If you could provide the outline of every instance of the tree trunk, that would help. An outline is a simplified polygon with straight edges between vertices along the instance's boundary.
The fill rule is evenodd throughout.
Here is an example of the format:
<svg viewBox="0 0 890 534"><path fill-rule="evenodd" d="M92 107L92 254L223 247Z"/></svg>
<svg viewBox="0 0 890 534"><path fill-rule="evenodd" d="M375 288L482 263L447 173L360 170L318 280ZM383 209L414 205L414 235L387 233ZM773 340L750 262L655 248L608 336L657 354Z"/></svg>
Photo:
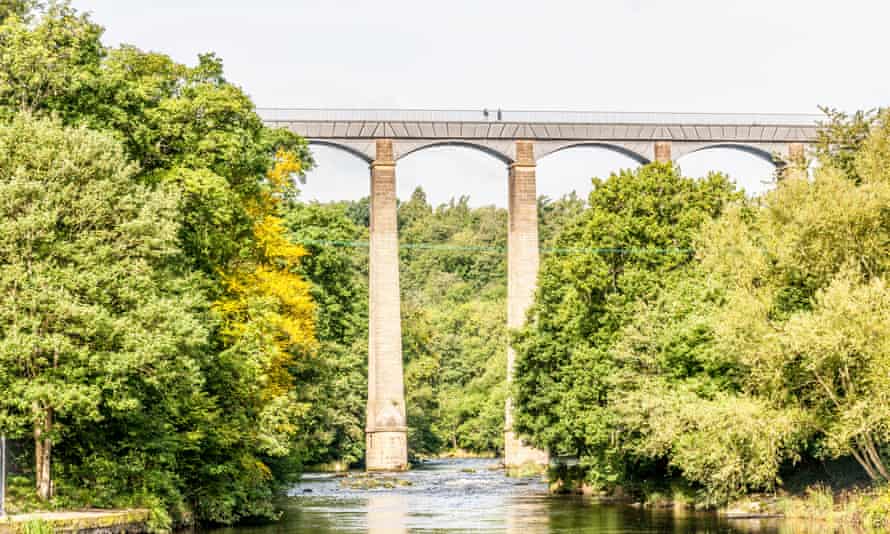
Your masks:
<svg viewBox="0 0 890 534"><path fill-rule="evenodd" d="M880 478L873 468L870 463L866 458L859 450L857 445L853 445L851 449L852 454L856 460L866 472L872 481L876 481Z"/></svg>
<svg viewBox="0 0 890 534"><path fill-rule="evenodd" d="M866 434L865 439L865 447L868 454L871 458L875 468L885 480L890 480L890 474L887 470L880 455L875 446L870 434Z"/></svg>
<svg viewBox="0 0 890 534"><path fill-rule="evenodd" d="M52 429L52 409L43 407L34 407L38 412L34 428L35 450L35 462L36 482L38 498L43 501L49 500L52 496L51 461L51 454L52 444L49 434Z"/></svg>

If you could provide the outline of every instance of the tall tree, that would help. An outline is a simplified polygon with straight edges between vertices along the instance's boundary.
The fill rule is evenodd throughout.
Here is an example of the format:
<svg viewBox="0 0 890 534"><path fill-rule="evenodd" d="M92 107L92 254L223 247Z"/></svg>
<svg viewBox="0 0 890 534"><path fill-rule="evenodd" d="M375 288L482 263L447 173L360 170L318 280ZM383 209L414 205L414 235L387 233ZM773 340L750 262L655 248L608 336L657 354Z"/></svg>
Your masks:
<svg viewBox="0 0 890 534"><path fill-rule="evenodd" d="M301 386L297 392L299 400L312 404L311 423L299 440L306 445L295 452L301 462L317 465L334 462L347 465L359 463L364 458L365 436L365 412L367 385L367 330L368 304L367 287L368 257L365 248L349 246L368 239L367 229L354 223L348 216L349 203L313 204L296 203L288 209L285 220L291 238L306 247L308 255L300 261L299 272L312 284L311 293L317 305L316 320L319 347L312 358L298 360L292 369Z"/></svg>
<svg viewBox="0 0 890 534"><path fill-rule="evenodd" d="M693 241L701 224L719 215L726 205L739 197L729 180L717 173L700 180L683 177L674 165L657 163L611 175L607 180L596 180L586 209L578 215L554 238L555 253L544 258L539 275L539 287L527 327L517 335L518 356L516 375L517 390L516 426L536 444L557 453L578 454L589 469L592 482L616 482L634 467L615 440L621 418L615 408L621 401L614 388L622 367L613 350L622 336L622 330L639 312L641 303L656 302L662 289L687 276L688 267L694 256Z"/></svg>
<svg viewBox="0 0 890 534"><path fill-rule="evenodd" d="M0 292L7 296L0 307L0 364L4 391L0 403L15 425L30 425L33 430L38 494L43 500L52 496L52 450L63 432L101 420L104 406L132 407L140 401L133 393L132 381L146 372L160 385L172 378L199 386L201 377L182 359L207 342L207 328L201 325L193 310L202 306L202 296L184 283L173 267L177 258L175 211L178 199L175 191L149 188L132 180L137 168L126 161L122 147L111 136L24 116L0 127Z"/></svg>
<svg viewBox="0 0 890 534"><path fill-rule="evenodd" d="M705 228L701 249L704 267L722 279L728 289L726 304L715 313L714 322L720 350L736 355L749 377L746 388L773 402L806 410L817 423L819 448L825 456L853 455L872 478L888 478L882 448L890 441L884 393L888 351L886 276L890 270L890 149L890 132L885 111L872 122L867 135L843 158L829 155L812 180L786 180L764 198L757 210L731 210L719 221Z"/></svg>
<svg viewBox="0 0 890 534"><path fill-rule="evenodd" d="M65 125L106 132L122 145L124 159L133 162L127 179L150 190L168 191L177 204L161 218L175 229L176 265L212 308L204 311L200 329L207 329L207 345L195 368L202 379L193 396L173 387L169 396L143 390L144 397L130 411L102 409L100 425L68 424L60 452L66 476L83 481L112 501L117 496L142 494L146 500L163 499L165 507L202 519L228 523L248 515L273 515L270 496L280 474L269 469L273 458L287 456L296 445L308 406L296 400L290 364L314 350L314 309L309 286L297 272L305 250L287 240L281 217L284 207L297 195L296 182L313 163L305 141L287 131L266 129L247 95L224 78L221 61L211 54L201 55L194 67L178 64L163 54L147 53L128 46L112 49L101 45L102 28L63 2L52 2L34 17L7 17L0 26L0 119L12 120L16 114L51 117ZM174 403L172 391L182 394L183 405ZM148 454L158 448L165 454Z"/></svg>

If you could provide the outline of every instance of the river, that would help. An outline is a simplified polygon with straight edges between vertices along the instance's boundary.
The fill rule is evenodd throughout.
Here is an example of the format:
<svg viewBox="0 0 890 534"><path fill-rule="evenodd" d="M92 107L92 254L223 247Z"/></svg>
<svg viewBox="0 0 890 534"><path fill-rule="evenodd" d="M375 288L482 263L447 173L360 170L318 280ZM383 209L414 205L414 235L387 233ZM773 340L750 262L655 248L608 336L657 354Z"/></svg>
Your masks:
<svg viewBox="0 0 890 534"><path fill-rule="evenodd" d="M497 467L498 460L434 460L396 477L411 484L389 488L353 489L348 486L360 479L336 477L326 474L307 474L302 482L293 488L284 503L284 516L279 523L263 526L216 529L213 534L350 533L530 533L671 533L675 534L698 533L736 533L779 534L821 531L776 520L728 520L712 514L639 509L630 506L601 504L586 498L548 495L546 485L539 480L507 478Z"/></svg>

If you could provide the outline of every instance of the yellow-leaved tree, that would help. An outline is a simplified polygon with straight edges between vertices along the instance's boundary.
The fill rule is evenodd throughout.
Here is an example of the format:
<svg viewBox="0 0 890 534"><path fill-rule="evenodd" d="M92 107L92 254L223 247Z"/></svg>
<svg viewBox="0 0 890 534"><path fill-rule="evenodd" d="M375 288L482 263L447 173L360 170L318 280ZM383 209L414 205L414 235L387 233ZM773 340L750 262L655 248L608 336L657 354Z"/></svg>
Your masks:
<svg viewBox="0 0 890 534"><path fill-rule="evenodd" d="M278 150L274 164L267 174L267 189L246 209L254 221L253 228L252 250L245 251L221 274L225 284L225 295L214 304L221 319L224 338L232 345L229 352L241 358L240 364L248 367L247 377L255 381L258 425L263 452L277 456L287 454L291 437L299 430L297 422L308 412L308 405L297 401L293 391L294 385L289 367L297 355L310 353L316 348L315 327L315 305L310 294L310 284L297 273L297 268L306 251L302 246L289 241L279 211L290 182L301 170L301 162L294 152Z"/></svg>

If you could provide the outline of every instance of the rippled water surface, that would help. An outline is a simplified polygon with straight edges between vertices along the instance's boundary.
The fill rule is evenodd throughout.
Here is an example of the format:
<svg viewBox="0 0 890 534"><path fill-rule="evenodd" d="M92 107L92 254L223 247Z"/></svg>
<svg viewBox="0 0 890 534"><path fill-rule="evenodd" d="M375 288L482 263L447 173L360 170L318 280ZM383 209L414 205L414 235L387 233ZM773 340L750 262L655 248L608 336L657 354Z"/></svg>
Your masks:
<svg viewBox="0 0 890 534"><path fill-rule="evenodd" d="M809 527L772 520L726 520L711 514L679 514L672 511L651 511L625 506L599 504L580 497L550 496L541 480L508 478L498 467L498 460L443 460L427 463L409 472L398 474L397 478L410 481L411 485L374 489L351 489L342 481L349 480L330 475L310 474L289 492L291 496L285 503L285 515L280 523L259 527L241 527L217 530L215 534L328 533L364 532L379 533L454 533L458 532L555 533L764 533L818 532Z"/></svg>

